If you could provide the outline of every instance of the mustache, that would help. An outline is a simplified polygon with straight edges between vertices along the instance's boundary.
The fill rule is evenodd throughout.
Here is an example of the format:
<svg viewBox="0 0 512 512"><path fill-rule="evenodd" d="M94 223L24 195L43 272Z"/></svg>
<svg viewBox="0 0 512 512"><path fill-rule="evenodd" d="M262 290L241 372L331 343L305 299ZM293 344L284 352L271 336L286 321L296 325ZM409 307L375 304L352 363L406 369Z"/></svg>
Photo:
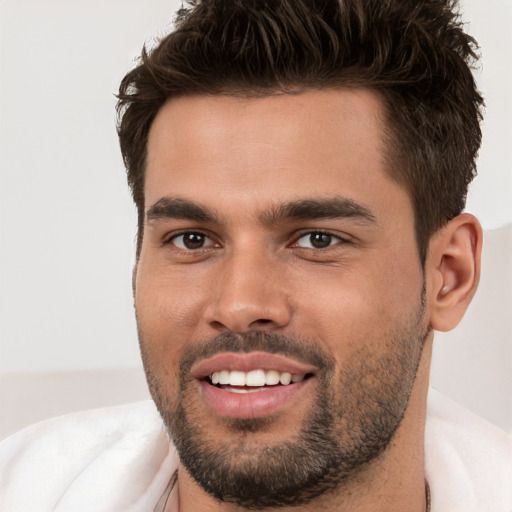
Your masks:
<svg viewBox="0 0 512 512"><path fill-rule="evenodd" d="M226 332L200 342L188 345L183 352L180 363L180 372L182 376L186 375L192 366L198 361L212 357L220 353L229 352L237 353L264 352L281 355L293 358L305 364L311 364L322 370L332 370L335 365L334 357L311 341L303 338L263 331L252 331L245 333Z"/></svg>

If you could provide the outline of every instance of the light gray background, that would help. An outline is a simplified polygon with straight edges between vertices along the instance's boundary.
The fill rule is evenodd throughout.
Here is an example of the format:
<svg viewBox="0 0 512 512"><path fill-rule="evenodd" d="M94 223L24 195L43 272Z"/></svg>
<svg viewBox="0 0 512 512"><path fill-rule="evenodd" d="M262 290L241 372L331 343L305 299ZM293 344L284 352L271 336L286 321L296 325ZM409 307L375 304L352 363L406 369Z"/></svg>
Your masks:
<svg viewBox="0 0 512 512"><path fill-rule="evenodd" d="M125 179L115 131L114 94L124 73L131 67L144 42L169 31L173 14L182 3L176 0L4 0L0 2L0 218L1 222L0 295L0 375L5 389L16 375L45 374L49 372L118 371L140 376L140 364L130 285L136 220ZM512 70L509 61L512 50L512 0L463 0L463 16L483 50L482 70L477 71L479 85L486 97L487 110L479 169L480 174L471 188L467 210L477 215L487 230L512 223L512 98ZM512 425L512 412L508 409L505 422L471 403L471 392L461 375L474 382L475 372L457 357L461 349L450 341L451 334L445 335L435 357L443 362L434 368L434 376L445 391L503 426ZM493 395L493 407L501 410L510 393L505 384L502 392ZM502 353L495 353L493 358L481 364L500 364ZM508 352L504 364L512 366ZM489 311L489 315L511 313Z"/></svg>

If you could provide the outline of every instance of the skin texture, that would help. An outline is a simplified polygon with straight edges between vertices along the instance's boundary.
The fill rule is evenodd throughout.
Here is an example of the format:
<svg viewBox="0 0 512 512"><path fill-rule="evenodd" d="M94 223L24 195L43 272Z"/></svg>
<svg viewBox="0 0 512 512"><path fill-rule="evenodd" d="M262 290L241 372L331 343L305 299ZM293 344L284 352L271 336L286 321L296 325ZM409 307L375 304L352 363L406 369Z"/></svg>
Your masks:
<svg viewBox="0 0 512 512"><path fill-rule="evenodd" d="M408 192L386 175L382 104L377 96L369 91L344 89L248 99L229 97L186 97L170 100L160 111L150 131L145 190L147 216L141 252L134 275L135 302L142 354L150 388L172 437L183 453L191 447L181 442L187 436L197 440L193 460L203 451L226 454L226 476L249 467L252 474L267 470L282 445L292 441L298 448L315 416L331 435L328 451L341 447L337 458L358 452L353 464L331 469L322 486L304 495L300 510L424 510L423 439L432 337L431 328L449 330L459 321L476 289L482 233L476 219L466 214L459 216L433 236L425 269L421 267L414 235L414 216ZM277 352L302 364L312 362L312 353L323 357L324 364L317 363L311 379L291 398L269 414L249 419L231 419L213 411L193 374L194 365L215 353L216 341L220 352ZM278 502L257 503L234 499L227 492L219 502L181 466L179 472L180 510L242 510L241 505L271 510ZM290 204L313 202L343 205L336 215L290 214ZM377 444L369 440L371 430L385 433ZM311 233L320 238L326 246L313 247ZM266 476L277 479L278 466ZM261 332L268 334L264 340L254 341ZM387 421L367 421L373 415Z"/></svg>

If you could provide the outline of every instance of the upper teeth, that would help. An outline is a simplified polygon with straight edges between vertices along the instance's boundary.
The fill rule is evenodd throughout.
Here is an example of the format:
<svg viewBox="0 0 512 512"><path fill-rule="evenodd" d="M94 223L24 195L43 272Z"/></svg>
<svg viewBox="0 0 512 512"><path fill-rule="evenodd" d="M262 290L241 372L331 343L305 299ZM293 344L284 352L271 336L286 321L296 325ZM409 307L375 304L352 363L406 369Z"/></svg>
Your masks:
<svg viewBox="0 0 512 512"><path fill-rule="evenodd" d="M293 375L288 372L280 372L273 370L267 370L257 369L249 372L235 371L229 371L225 370L211 373L210 378L213 384L229 385L234 386L249 386L258 387L266 385L274 385L278 384L287 385L291 382L295 383L304 379L304 374L300 375Z"/></svg>

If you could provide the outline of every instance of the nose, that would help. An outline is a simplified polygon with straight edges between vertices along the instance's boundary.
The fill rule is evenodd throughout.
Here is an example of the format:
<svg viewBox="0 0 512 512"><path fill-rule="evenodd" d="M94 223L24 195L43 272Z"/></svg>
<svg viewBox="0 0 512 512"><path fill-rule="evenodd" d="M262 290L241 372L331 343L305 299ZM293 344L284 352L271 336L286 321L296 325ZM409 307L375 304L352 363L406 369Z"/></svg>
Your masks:
<svg viewBox="0 0 512 512"><path fill-rule="evenodd" d="M207 306L205 312L206 319L210 327L218 331L229 331L239 333L255 330L274 330L281 329L288 325L292 317L292 309L287 297L286 279L278 262L266 254L235 254L220 263L211 294L212 299Z"/></svg>

